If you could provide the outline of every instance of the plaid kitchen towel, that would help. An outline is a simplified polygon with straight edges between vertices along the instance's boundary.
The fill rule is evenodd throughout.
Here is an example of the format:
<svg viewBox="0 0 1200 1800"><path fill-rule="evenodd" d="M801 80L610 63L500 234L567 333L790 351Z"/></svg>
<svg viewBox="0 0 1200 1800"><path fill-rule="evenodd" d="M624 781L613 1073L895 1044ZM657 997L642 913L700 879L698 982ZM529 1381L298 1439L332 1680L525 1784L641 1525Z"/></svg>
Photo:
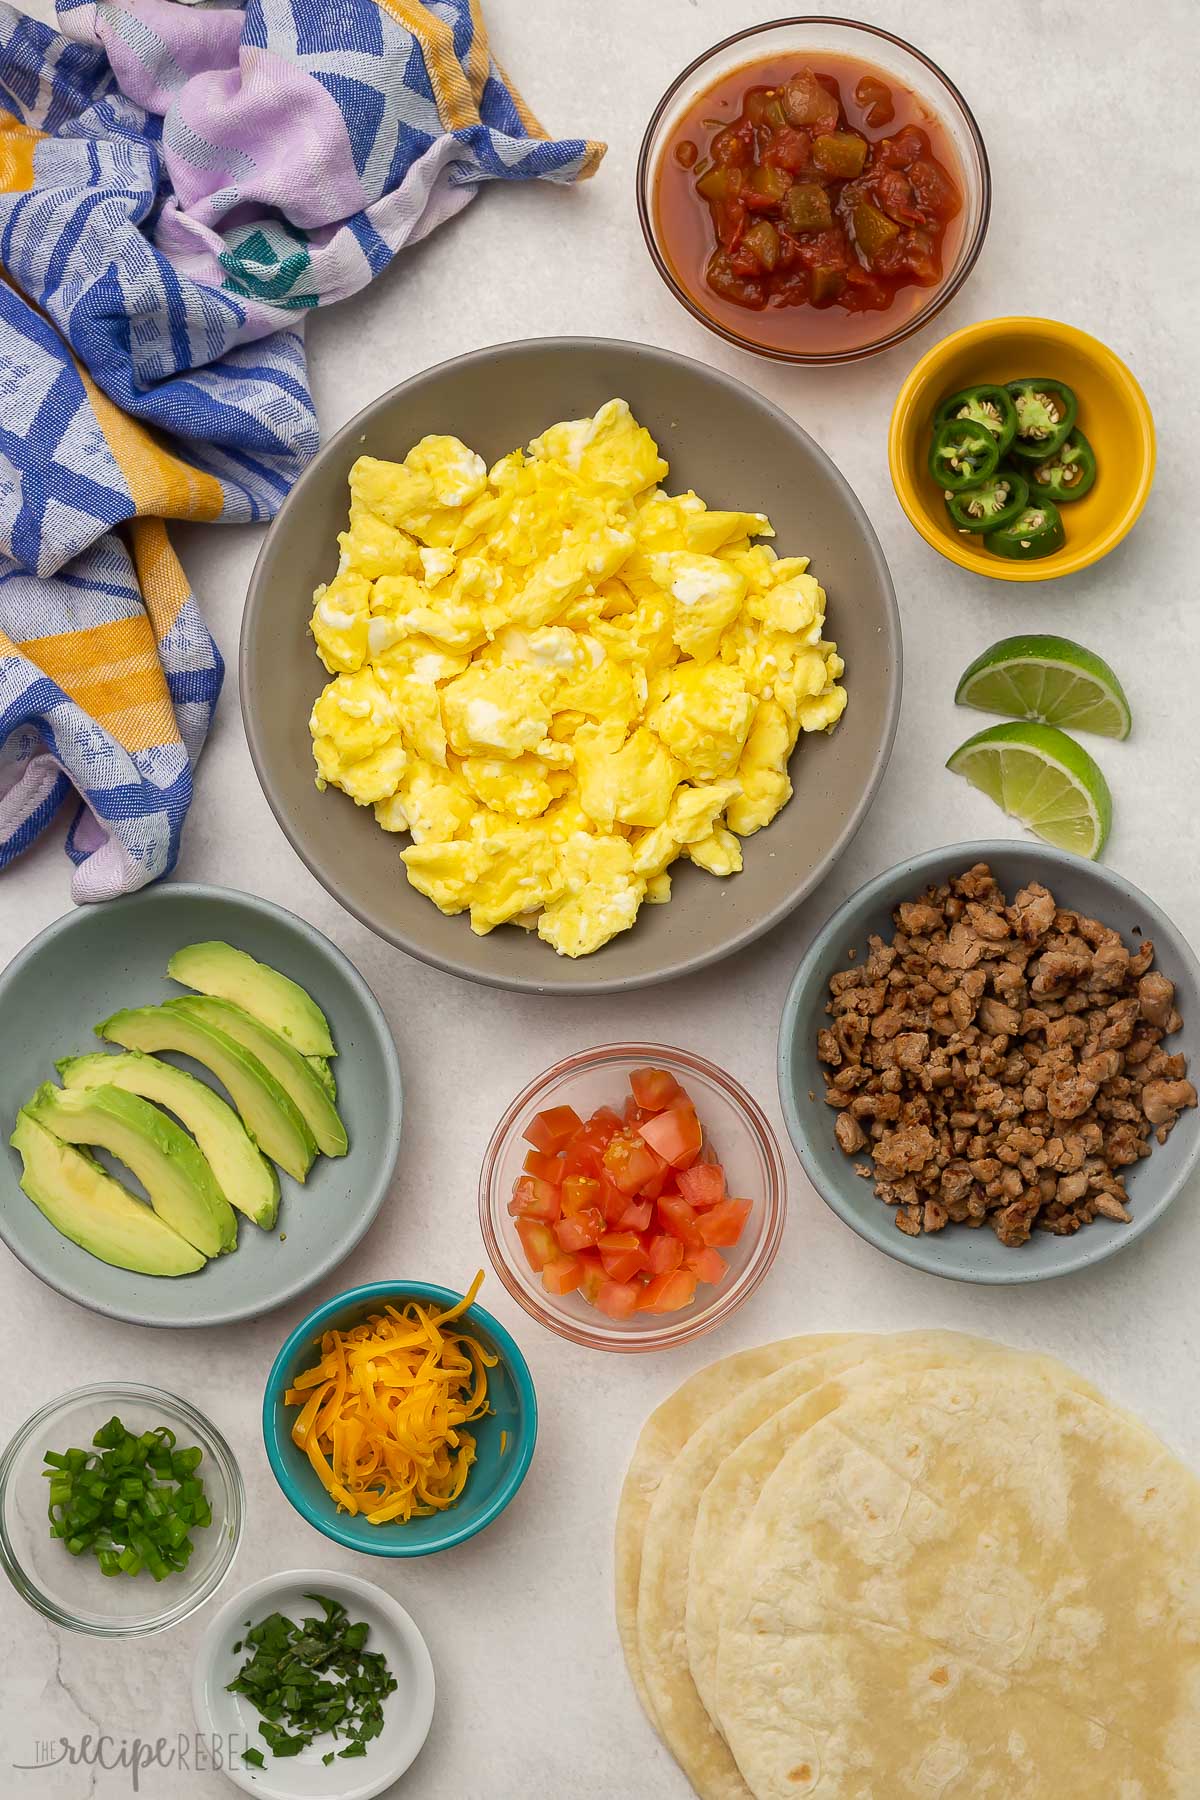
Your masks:
<svg viewBox="0 0 1200 1800"><path fill-rule="evenodd" d="M36 839L74 789L83 800L68 836L76 901L104 899L137 888L172 869L192 791L192 771L221 688L223 665L169 542L164 519L256 521L271 517L318 444L301 334L307 309L349 296L470 199L483 181L538 178L567 184L595 171L603 145L548 139L491 56L477 0L258 0L201 8L167 0L58 0L58 33L0 3L0 869Z"/></svg>

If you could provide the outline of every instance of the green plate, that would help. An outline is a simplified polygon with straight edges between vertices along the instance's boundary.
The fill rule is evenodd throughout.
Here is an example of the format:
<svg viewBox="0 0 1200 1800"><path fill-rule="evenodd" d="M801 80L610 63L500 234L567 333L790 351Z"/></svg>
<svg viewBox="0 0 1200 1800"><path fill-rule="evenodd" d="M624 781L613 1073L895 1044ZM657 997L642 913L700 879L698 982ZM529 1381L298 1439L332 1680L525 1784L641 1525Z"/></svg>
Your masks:
<svg viewBox="0 0 1200 1800"><path fill-rule="evenodd" d="M348 959L321 933L281 907L241 892L172 882L111 903L75 909L48 927L0 975L0 1018L4 1023L5 1056L0 1063L0 1239L43 1282L85 1307L122 1320L160 1327L216 1325L252 1317L295 1298L331 1272L360 1240L387 1195L398 1151L402 1106L401 1076L394 1042L379 1003ZM42 1081L55 1078L55 1060L104 1048L92 1028L119 1008L181 997L184 991L165 974L168 957L183 944L221 938L277 968L309 990L329 1019L339 1053L334 1065L350 1149L342 1159L317 1158L303 1187L281 1172L280 1214L273 1230L265 1233L239 1214L238 1248L192 1275L168 1278L134 1274L101 1262L59 1234L20 1190L21 1159L7 1143L18 1110ZM174 1055L165 1057L222 1092L214 1078L198 1065ZM107 1165L136 1192L134 1178L111 1162Z"/></svg>

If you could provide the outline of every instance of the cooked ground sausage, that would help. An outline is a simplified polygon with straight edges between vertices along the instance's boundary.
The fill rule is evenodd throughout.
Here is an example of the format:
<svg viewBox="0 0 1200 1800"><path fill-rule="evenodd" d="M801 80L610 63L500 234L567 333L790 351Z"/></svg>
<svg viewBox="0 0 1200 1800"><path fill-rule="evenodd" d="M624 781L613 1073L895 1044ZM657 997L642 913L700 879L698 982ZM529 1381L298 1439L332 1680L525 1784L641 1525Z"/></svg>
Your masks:
<svg viewBox="0 0 1200 1800"><path fill-rule="evenodd" d="M1129 1221L1123 1170L1150 1153L1152 1134L1160 1143L1197 1096L1183 1057L1161 1046L1181 1025L1171 980L1151 967L1155 950L1147 939L1132 953L1110 926L1060 907L1042 884L1030 883L1008 904L987 865L979 864L956 879L898 906L891 943L872 936L865 961L831 978L828 1024L818 1034L818 1057L828 1067L826 1101L838 1110L834 1136L848 1156L870 1155L876 1195L895 1209L896 1227L911 1236L952 1224L989 1225L1007 1246L1025 1243L1035 1228L1067 1236L1098 1216Z"/></svg>

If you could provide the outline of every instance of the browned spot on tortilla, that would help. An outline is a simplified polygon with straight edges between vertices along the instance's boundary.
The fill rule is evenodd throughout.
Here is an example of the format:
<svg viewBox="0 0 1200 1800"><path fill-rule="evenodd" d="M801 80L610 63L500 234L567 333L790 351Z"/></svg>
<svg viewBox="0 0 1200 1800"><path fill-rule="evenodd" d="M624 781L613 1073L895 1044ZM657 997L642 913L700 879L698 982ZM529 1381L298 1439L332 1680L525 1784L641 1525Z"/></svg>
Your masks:
<svg viewBox="0 0 1200 1800"><path fill-rule="evenodd" d="M793 1782L806 1781L811 1779L812 1775L811 1765L806 1762L799 1764L796 1768L789 1772L787 1779Z"/></svg>
<svg viewBox="0 0 1200 1800"><path fill-rule="evenodd" d="M930 1681L938 1685L944 1686L949 1684L950 1678L948 1670L943 1665L931 1671L929 1678Z"/></svg>
<svg viewBox="0 0 1200 1800"><path fill-rule="evenodd" d="M1156 1486L1151 1486L1146 1491L1143 1497L1144 1501L1148 1502L1157 1496L1158 1490Z"/></svg>

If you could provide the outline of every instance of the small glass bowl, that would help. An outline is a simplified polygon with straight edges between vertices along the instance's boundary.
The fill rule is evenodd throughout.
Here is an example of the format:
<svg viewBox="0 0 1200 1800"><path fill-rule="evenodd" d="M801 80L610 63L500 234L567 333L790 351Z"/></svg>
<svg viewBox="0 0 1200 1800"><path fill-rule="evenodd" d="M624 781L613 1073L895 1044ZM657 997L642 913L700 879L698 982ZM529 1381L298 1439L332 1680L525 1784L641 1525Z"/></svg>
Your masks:
<svg viewBox="0 0 1200 1800"><path fill-rule="evenodd" d="M800 364L829 364L859 360L898 344L928 323L962 287L980 255L990 217L991 175L983 138L965 98L935 63L904 40L876 26L853 20L808 15L763 22L730 36L691 62L668 88L652 114L641 146L636 179L638 212L643 234L659 275L680 303L709 330L740 348L777 361ZM681 115L700 96L730 73L779 56L810 62L824 53L858 59L911 91L943 125L957 155L964 205L946 233L947 262L940 284L931 288L905 287L888 311L854 314L854 329L838 330L834 343L804 343L814 310L807 307L747 311L713 297L710 311L677 275L659 231L656 193L659 169ZM729 315L744 315L744 328Z"/></svg>
<svg viewBox="0 0 1200 1800"><path fill-rule="evenodd" d="M0 1458L0 1562L20 1596L55 1624L97 1637L112 1638L146 1635L176 1624L198 1609L217 1589L233 1562L243 1527L245 1495L239 1470L226 1440L206 1418L180 1397L148 1386L117 1383L88 1386L60 1396L37 1411L13 1434ZM200 1447L204 1454L199 1469L213 1513L211 1525L192 1534L195 1549L185 1569L156 1583L145 1570L136 1576L104 1577L93 1555L74 1556L48 1531L48 1481L43 1475L43 1452L92 1447L93 1434L115 1414L135 1434L166 1424L176 1435L179 1448Z"/></svg>
<svg viewBox="0 0 1200 1800"><path fill-rule="evenodd" d="M489 1257L509 1293L534 1319L575 1343L620 1354L654 1351L688 1342L727 1320L759 1286L779 1250L786 1214L785 1174L778 1143L761 1108L740 1084L707 1060L668 1045L631 1043L600 1046L568 1057L533 1080L514 1100L496 1128L484 1160L479 1189L480 1222ZM613 1320L575 1293L553 1296L528 1264L507 1206L529 1145L521 1134L535 1113L553 1105L570 1104L584 1119L605 1103L619 1109L627 1095L630 1072L646 1065L670 1071L693 1098L706 1134L725 1169L731 1195L751 1198L755 1205L737 1245L721 1249L730 1269L721 1287L701 1286L690 1306L670 1315L635 1314L627 1320Z"/></svg>

